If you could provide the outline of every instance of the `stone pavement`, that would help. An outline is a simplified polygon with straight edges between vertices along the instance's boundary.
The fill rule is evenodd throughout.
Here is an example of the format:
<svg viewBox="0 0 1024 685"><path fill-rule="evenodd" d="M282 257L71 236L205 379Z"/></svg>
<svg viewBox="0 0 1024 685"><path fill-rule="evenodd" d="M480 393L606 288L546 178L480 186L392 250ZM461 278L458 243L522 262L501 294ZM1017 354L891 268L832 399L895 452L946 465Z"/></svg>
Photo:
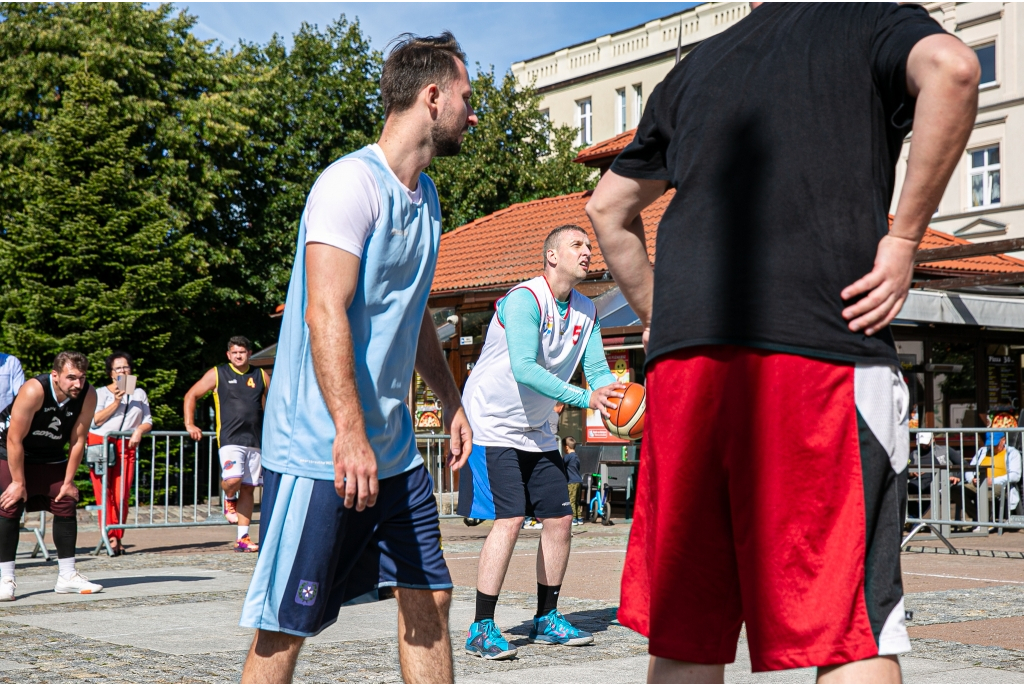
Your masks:
<svg viewBox="0 0 1024 685"><path fill-rule="evenodd" d="M0 607L0 682L104 681L165 682L237 681L252 632L236 626L254 557L230 552L231 527L127 532L125 542L132 554L114 559L89 557L85 551L95 545L97 531L82 527L79 569L106 587L102 593L89 596L55 595L52 590L57 565L28 558L29 538L24 536L18 563L18 601ZM459 521L443 522L446 553L457 587L451 613L458 681L506 683L547 682L570 683L643 682L646 670L646 640L615 622L619 578L629 526L586 526L577 533L560 607L574 623L595 633L596 645L580 648L538 647L525 642L535 603L534 557L538 533L525 531L515 553L496 619L520 650L518 660L490 663L465 655L460 648L472 616L476 562L488 524L468 529ZM1024 560L1008 557L908 553L903 555L908 608L914 612L911 630L914 652L902 660L906 682L969 682L1024 683ZM299 682L394 682L398 680L394 601L344 609L343 619L306 643L296 675ZM813 669L751 675L743 638L734 664L727 669L728 682L814 682ZM975 549L1024 550L1024 534L971 539L962 543Z"/></svg>

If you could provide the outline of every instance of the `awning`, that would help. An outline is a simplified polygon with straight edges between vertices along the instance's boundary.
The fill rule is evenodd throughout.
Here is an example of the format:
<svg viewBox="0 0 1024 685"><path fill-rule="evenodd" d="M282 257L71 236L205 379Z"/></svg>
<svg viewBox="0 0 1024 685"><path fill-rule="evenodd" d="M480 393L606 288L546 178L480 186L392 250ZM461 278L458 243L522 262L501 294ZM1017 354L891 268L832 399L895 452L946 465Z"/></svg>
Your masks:
<svg viewBox="0 0 1024 685"><path fill-rule="evenodd" d="M895 323L941 323L1024 330L1024 297L1006 297L912 289ZM640 326L639 319L626 301L619 288L616 287L594 299L602 328Z"/></svg>

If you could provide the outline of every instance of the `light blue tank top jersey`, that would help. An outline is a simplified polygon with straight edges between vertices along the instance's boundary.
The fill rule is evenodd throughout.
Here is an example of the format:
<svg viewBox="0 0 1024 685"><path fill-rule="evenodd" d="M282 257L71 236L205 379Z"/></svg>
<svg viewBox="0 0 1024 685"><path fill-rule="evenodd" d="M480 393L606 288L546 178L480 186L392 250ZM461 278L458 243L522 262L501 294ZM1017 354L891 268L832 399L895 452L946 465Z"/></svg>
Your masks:
<svg viewBox="0 0 1024 685"><path fill-rule="evenodd" d="M354 345L356 379L370 445L376 454L379 479L397 475L423 463L415 444L412 419L405 403L413 375L417 341L435 270L441 230L441 215L436 188L428 176L420 173L421 202L413 204L397 179L373 150L366 147L345 157L360 159L370 167L381 193L380 215L364 246L357 289L348 313ZM276 362L265 411L262 458L263 466L279 473L324 480L334 480L332 455L335 427L318 386L311 355L309 329L304 320L307 304L305 257L306 226L303 214L277 349Z"/></svg>

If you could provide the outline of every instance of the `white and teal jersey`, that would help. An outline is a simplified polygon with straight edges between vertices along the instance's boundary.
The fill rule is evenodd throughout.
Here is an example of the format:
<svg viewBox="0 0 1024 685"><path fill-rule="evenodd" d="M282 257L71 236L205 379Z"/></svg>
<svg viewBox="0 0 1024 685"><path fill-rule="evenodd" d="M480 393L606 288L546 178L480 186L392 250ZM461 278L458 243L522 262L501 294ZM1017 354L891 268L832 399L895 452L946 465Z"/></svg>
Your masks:
<svg viewBox="0 0 1024 685"><path fill-rule="evenodd" d="M426 174L419 174L419 201L414 201L380 155L368 146L337 161L357 159L369 167L379 190L379 215L363 246L357 290L347 312L354 344L356 384L364 414L367 436L377 459L379 479L395 476L423 463L415 444L412 420L406 402L414 369L417 341L436 265L442 218L435 185ZM334 424L320 392L311 357L309 329L305 322L307 302L305 256L307 211L300 223L295 259L279 337L274 374L266 404L263 439L263 466L275 472L316 479L333 480L332 445L336 434Z"/></svg>

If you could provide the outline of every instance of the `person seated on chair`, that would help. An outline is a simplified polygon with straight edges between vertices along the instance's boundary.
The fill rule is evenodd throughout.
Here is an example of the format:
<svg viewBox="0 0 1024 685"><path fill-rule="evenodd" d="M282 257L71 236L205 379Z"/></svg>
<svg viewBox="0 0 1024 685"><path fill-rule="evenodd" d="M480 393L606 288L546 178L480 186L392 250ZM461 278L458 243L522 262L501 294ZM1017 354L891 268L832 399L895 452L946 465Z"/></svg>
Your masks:
<svg viewBox="0 0 1024 685"><path fill-rule="evenodd" d="M970 466L987 468L977 472L971 471L965 472L964 501L966 513L970 513L977 521L980 517L978 510L978 491L979 477L985 478L993 496L998 501L995 511L997 518L1003 517L1002 500L1007 490L1009 492L1006 512L1011 513L1016 511L1021 502L1019 487L1022 475L1022 452L1011 446L1007 446L1007 433L987 433L985 446L979 449L970 462Z"/></svg>
<svg viewBox="0 0 1024 685"><path fill-rule="evenodd" d="M938 468L948 465L952 483L959 483L959 475L962 470L962 457L960 451L944 446L934 444L934 433L921 432L917 434L917 446L910 449L910 454L907 489L908 493L908 515L913 518L921 517L928 510L922 499L930 495L932 482ZM953 477L954 472L957 476Z"/></svg>

